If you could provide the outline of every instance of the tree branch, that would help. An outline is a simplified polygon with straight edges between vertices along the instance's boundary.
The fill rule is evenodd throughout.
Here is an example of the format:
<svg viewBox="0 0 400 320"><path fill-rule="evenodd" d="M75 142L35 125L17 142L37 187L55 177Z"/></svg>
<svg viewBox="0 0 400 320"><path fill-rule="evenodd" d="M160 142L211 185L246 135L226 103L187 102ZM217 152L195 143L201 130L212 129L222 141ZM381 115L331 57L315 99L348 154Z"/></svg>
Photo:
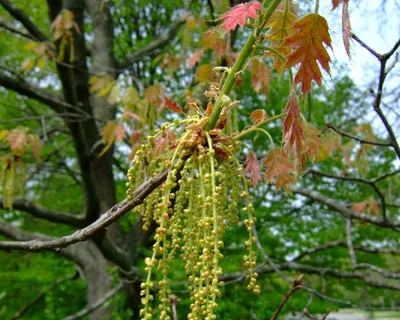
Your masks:
<svg viewBox="0 0 400 320"><path fill-rule="evenodd" d="M23 11L19 9L8 0L0 0L0 4L4 7L5 10L9 12L11 16L12 16L21 23L34 38L39 41L45 41L48 39L46 35L39 30L38 28Z"/></svg>
<svg viewBox="0 0 400 320"><path fill-rule="evenodd" d="M326 196L314 190L310 190L294 186L291 186L290 188L292 192L306 196L324 204L343 215L344 217L349 218L365 221L378 226L392 229L396 231L400 232L400 222L393 222L383 218L364 213L355 212L348 208L344 205L340 203L336 200Z"/></svg>
<svg viewBox="0 0 400 320"><path fill-rule="evenodd" d="M37 218L45 219L46 220L57 223L61 223L73 226L79 228L83 227L85 222L84 216L69 213L61 211L53 210L39 205L30 200L19 198L13 199L13 208L19 210L24 211L28 213ZM0 197L0 208L4 208L3 206L4 202L2 197Z"/></svg>
<svg viewBox="0 0 400 320"><path fill-rule="evenodd" d="M12 33L20 36L27 39L32 41L36 41L37 39L28 33L26 33L15 28L10 24L5 21L0 20L0 27Z"/></svg>
<svg viewBox="0 0 400 320"><path fill-rule="evenodd" d="M93 312L99 308L123 288L123 284L119 283L117 287L114 288L108 292L101 298L98 300L93 304L73 315L71 315L63 319L64 320L75 320L80 319L89 314Z"/></svg>
<svg viewBox="0 0 400 320"><path fill-rule="evenodd" d="M78 111L83 115L88 116L83 110L70 104L65 102L59 97L50 92L26 82L21 81L7 75L3 72L4 73L0 73L0 85L6 88L14 91L27 97L41 102L50 107L57 112L61 112L65 109L72 109Z"/></svg>
<svg viewBox="0 0 400 320"><path fill-rule="evenodd" d="M130 68L132 64L141 60L145 57L149 57L153 56L157 54L161 48L170 43L170 42L177 34L177 32L180 27L186 20L187 16L185 15L178 19L171 24L169 29L165 34L160 36L155 40L154 40L142 48L137 50L124 61L119 65L120 71L122 71L125 69Z"/></svg>
<svg viewBox="0 0 400 320"><path fill-rule="evenodd" d="M303 258L308 255L309 255L332 248L338 247L347 248L347 244L343 241L333 241L322 245L307 249L292 259L291 258L290 262L294 262L299 260ZM383 254L400 255L400 251L399 250L391 249L383 249L367 248L360 246L354 246L354 250L373 254Z"/></svg>
<svg viewBox="0 0 400 320"><path fill-rule="evenodd" d="M144 199L154 190L164 182L167 176L168 171L165 171L145 182L136 190L133 199L129 201L124 200L110 209L97 220L88 226L69 235L60 238L43 241L38 240L24 241L0 241L0 250L12 250L33 251L31 252L64 248L72 244L87 240L96 235L97 232L106 230L106 227L110 225L128 212L133 208L143 203Z"/></svg>
<svg viewBox="0 0 400 320"><path fill-rule="evenodd" d="M353 135L340 130L333 125L332 123L328 122L326 122L326 126L339 134L343 136L347 137L351 139L359 142L363 144L368 144L378 146L383 146L390 147L392 143L388 142L383 142L371 141L363 139Z"/></svg>

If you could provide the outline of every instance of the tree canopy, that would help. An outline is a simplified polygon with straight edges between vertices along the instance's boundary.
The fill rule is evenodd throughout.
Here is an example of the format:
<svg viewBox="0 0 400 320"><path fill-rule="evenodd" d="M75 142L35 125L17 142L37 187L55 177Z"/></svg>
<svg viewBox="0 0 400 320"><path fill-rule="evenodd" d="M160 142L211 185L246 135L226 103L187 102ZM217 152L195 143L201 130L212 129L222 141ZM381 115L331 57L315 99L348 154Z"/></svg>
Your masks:
<svg viewBox="0 0 400 320"><path fill-rule="evenodd" d="M213 319L276 319L290 313L313 319L341 308L400 311L399 229L400 151L398 139L398 87L388 80L398 75L399 39L386 53L353 32L352 25L368 25L368 17L363 21L351 21L351 10L357 2L346 0L292 2L288 0L243 1L60 0L37 1L0 0L1 61L0 68L0 318L5 319ZM358 62L352 47L366 49L377 68L368 88L361 87L348 76L345 65ZM340 15L343 43L332 41L332 31L320 9L324 4ZM335 61L335 47L343 46L349 57L347 61ZM398 4L381 1L382 15L390 19L387 10L398 10Z"/></svg>

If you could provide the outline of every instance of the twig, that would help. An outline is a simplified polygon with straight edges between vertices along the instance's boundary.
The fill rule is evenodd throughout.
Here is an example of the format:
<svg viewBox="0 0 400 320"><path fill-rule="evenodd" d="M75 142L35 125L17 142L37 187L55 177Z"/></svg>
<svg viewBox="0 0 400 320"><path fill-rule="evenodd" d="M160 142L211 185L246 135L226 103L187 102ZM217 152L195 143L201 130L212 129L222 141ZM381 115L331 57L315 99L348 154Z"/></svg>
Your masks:
<svg viewBox="0 0 400 320"><path fill-rule="evenodd" d="M309 311L308 311L305 307L303 311L306 316L310 319L315 320L320 320L315 316L311 315ZM330 312L330 310L328 309L325 314L321 319L321 320L325 320L329 314Z"/></svg>
<svg viewBox="0 0 400 320"><path fill-rule="evenodd" d="M301 274L298 279L300 280L298 281L293 282L293 285L291 289L287 292L286 293L282 301L276 310L275 313L272 318L269 319L272 320L276 320L278 316L282 309L289 299L292 294L302 288L303 288L301 284L303 275Z"/></svg>
<svg viewBox="0 0 400 320"><path fill-rule="evenodd" d="M371 141L363 139L353 135L340 130L333 125L332 123L328 122L326 122L326 126L339 134L343 136L347 137L351 139L359 142L363 144L368 144L378 146L383 146L390 147L392 143L388 142L383 142Z"/></svg>
<svg viewBox="0 0 400 320"><path fill-rule="evenodd" d="M180 301L181 300L174 295L170 295L169 297L169 301L171 305L172 309L173 316L173 320L178 320L177 307L177 305Z"/></svg>

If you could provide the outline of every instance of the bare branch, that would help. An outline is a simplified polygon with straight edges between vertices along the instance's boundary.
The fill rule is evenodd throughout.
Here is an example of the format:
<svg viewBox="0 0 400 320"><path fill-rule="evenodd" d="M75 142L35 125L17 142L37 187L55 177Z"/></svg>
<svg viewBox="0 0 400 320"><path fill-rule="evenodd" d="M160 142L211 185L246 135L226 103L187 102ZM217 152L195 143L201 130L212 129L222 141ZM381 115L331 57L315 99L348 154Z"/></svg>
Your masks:
<svg viewBox="0 0 400 320"><path fill-rule="evenodd" d="M117 287L114 288L105 294L102 298L98 300L93 304L73 315L67 317L62 320L75 320L80 319L89 314L93 312L102 306L111 298L123 288L123 283L119 283Z"/></svg>
<svg viewBox="0 0 400 320"><path fill-rule="evenodd" d="M308 255L309 255L332 248L338 247L347 248L347 245L345 241L333 241L322 245L307 249L292 259L291 258L290 262L294 262L299 260ZM373 254L383 254L400 255L400 251L399 250L391 249L383 249L367 248L360 246L354 246L354 250Z"/></svg>
<svg viewBox="0 0 400 320"><path fill-rule="evenodd" d="M37 39L31 35L22 31L21 31L16 28L15 28L10 24L5 21L1 20L0 21L0 27L14 34L16 34L24 38L28 39L32 41L36 41Z"/></svg>
<svg viewBox="0 0 400 320"><path fill-rule="evenodd" d="M295 186L291 186L290 188L292 192L303 195L307 197L311 198L326 205L332 209L338 212L345 217L359 220L368 222L375 225L382 227L389 228L394 230L400 232L400 222L392 222L386 219L368 214L364 213L355 212L345 206L336 200L326 196L314 190L309 190L304 188L300 188Z"/></svg>
<svg viewBox="0 0 400 320"><path fill-rule="evenodd" d="M311 315L311 314L305 307L303 311L304 313L309 319L314 320L320 320L315 316ZM330 312L330 310L328 309L325 314L321 319L321 320L325 320L329 314Z"/></svg>
<svg viewBox="0 0 400 320"><path fill-rule="evenodd" d="M370 47L364 42L356 35L353 33L352 32L351 37L363 47L366 49L379 60L381 59L381 55L374 50Z"/></svg>
<svg viewBox="0 0 400 320"><path fill-rule="evenodd" d="M39 251L64 248L72 244L87 240L96 235L99 231L106 230L106 227L110 225L128 212L133 208L143 203L144 199L153 191L165 181L168 171L165 171L143 183L135 192L133 199L129 201L125 200L116 205L106 212L97 220L88 226L69 235L52 240L44 241L37 240L27 241L0 241L0 250L10 250L35 251Z"/></svg>
<svg viewBox="0 0 400 320"><path fill-rule="evenodd" d="M363 144L368 144L378 146L383 146L390 147L392 143L388 142L379 142L366 140L353 135L340 130L333 125L332 123L328 122L326 122L326 126L341 135L347 137L351 139L359 142Z"/></svg>
<svg viewBox="0 0 400 320"><path fill-rule="evenodd" d="M56 210L53 210L39 205L30 200L19 198L13 199L13 208L19 210L24 211L30 214L35 217L47 220L52 222L61 223L69 225L80 228L84 226L85 221L83 216ZM4 202L2 197L0 197L0 208L4 208L3 206Z"/></svg>
<svg viewBox="0 0 400 320"><path fill-rule="evenodd" d="M286 293L282 301L276 310L273 316L270 320L276 320L280 313L282 309L289 299L291 295L297 291L302 288L302 285L297 285L293 284L292 288L287 292Z"/></svg>
<svg viewBox="0 0 400 320"><path fill-rule="evenodd" d="M38 29L38 28L23 11L19 9L8 0L0 0L0 3L10 14L12 16L24 26L27 30L36 40L41 41L45 41L47 40L47 36Z"/></svg>

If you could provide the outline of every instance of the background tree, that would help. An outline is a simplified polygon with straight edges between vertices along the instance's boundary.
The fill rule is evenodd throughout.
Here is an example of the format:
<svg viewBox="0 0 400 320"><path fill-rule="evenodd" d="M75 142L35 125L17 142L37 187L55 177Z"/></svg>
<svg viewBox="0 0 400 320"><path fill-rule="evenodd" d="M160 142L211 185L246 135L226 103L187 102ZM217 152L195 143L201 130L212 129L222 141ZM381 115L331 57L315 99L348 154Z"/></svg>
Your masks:
<svg viewBox="0 0 400 320"><path fill-rule="evenodd" d="M134 214L124 215L162 184L166 177L165 172L148 178L131 201L124 200L126 172L141 143L165 122L183 118L192 112L188 102L195 102L204 111L209 101L203 94L212 85L218 85L224 72L212 72L213 66L232 66L251 31L251 26L224 34L218 29L212 33L205 32L219 23L216 19L239 1L105 1L49 0L46 5L34 0L28 8L23 1L0 0L2 37L1 94L1 153L2 217L0 223L2 279L0 315L5 318L40 318L59 319L83 309L73 319L89 314L90 318L137 319L140 306L140 283L143 279L144 259L150 254L155 225L143 232L143 221ZM332 1L334 7L344 8L344 35L360 44L376 58L380 66L379 77L369 93L361 92L346 76L330 79L335 84L326 89L316 89L300 102L304 117L324 134L318 137L310 127L309 137L302 137L317 161L309 166L298 183L285 186L293 195L275 191L275 186L259 184L253 191L256 223L253 229L258 251L261 296L249 299L244 280L246 273L242 258L246 251L244 244L248 236L243 226L231 226L225 235L221 278L230 289L222 291L217 316L223 319L262 318L272 316L293 279L302 273L304 290L294 293L282 312L301 311L304 305L314 313L345 306L369 309L398 309L399 272L398 203L395 192L400 189L398 162L400 151L395 129L396 113L387 113L394 101L386 101L385 80L391 70L396 68L399 40L386 54L379 54L347 29L346 8L349 1ZM272 147L270 140L265 139L261 130L267 130L275 144L280 144L282 134L279 123L267 120L285 111L290 90L288 72L269 71L274 65L279 69L279 58L271 57L268 48L260 47L249 65L236 81L232 95L241 101L234 109L242 145L239 157L256 185L261 175L258 165ZM172 291L180 300L178 314L187 315L190 306L181 262L177 259L171 263ZM155 145L161 154L175 139L167 135ZM265 43L274 49L274 40ZM267 27L274 31L273 19ZM35 254L18 251L42 251ZM85 289L88 295L76 294ZM226 130L237 130L228 124ZM171 305L176 307L176 300L171 299ZM266 110L267 119L259 109ZM185 116L178 114L183 107ZM57 238L72 233L71 237Z"/></svg>

